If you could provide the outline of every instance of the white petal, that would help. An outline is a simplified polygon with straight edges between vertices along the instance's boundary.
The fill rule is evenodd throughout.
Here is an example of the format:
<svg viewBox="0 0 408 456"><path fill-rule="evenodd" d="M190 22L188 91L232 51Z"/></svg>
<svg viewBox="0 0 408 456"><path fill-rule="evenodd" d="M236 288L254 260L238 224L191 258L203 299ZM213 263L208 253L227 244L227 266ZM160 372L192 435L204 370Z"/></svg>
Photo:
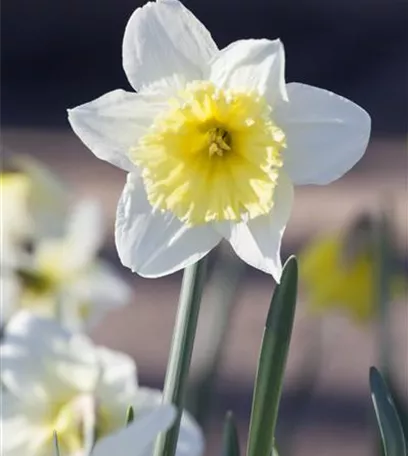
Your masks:
<svg viewBox="0 0 408 456"><path fill-rule="evenodd" d="M54 174L40 163L30 156L26 155L13 155L10 161L13 167L22 172L28 177L31 185L31 190L28 196L28 209L29 213L33 219L33 234L35 238L53 237L62 235L68 207L69 203L69 194L68 189L58 176Z"/></svg>
<svg viewBox="0 0 408 456"><path fill-rule="evenodd" d="M33 233L34 229L33 222L30 216L30 212L28 204L28 200L31 190L31 183L29 177L21 173L5 174L7 173L0 173L1 213L2 220L6 220L8 223L2 223L1 250L0 253L2 259L4 256L3 249L5 244L9 250L13 243L19 243L26 240Z"/></svg>
<svg viewBox="0 0 408 456"><path fill-rule="evenodd" d="M219 228L240 258L250 265L272 275L277 282L279 282L282 270L280 252L281 240L288 220L290 216L293 200L293 186L288 178L281 172L276 190L275 197L274 206L271 212L267 215L255 218L246 223L232 224L221 224Z"/></svg>
<svg viewBox="0 0 408 456"><path fill-rule="evenodd" d="M129 173L127 182L118 205L115 232L116 244L119 256L123 264L144 277L158 277L172 273L196 262L207 254L220 241L221 237L210 225L202 225L195 227L187 227L178 219L170 213L157 211L153 212L152 208L147 200L141 178Z"/></svg>
<svg viewBox="0 0 408 456"><path fill-rule="evenodd" d="M70 284L61 303L61 309L64 325L74 331L84 331L88 329L94 328L109 311L127 304L130 302L132 292L130 287L110 265L104 262L99 261L90 268L87 273L81 273L74 282Z"/></svg>
<svg viewBox="0 0 408 456"><path fill-rule="evenodd" d="M296 83L287 84L289 103L281 103L273 114L274 119L286 134L287 148L283 153L285 170L295 184L327 184L339 178L357 163L363 155L366 149L370 134L371 122L369 115L362 108L350 101L331 92L310 86Z"/></svg>
<svg viewBox="0 0 408 456"><path fill-rule="evenodd" d="M28 403L37 403L42 404L51 399L56 400L74 388L86 393L94 386L98 376L97 360L91 341L83 335L73 335L59 326L55 320L39 317L25 311L21 311L12 318L7 326L2 343L1 357L2 371L2 380L9 391Z"/></svg>
<svg viewBox="0 0 408 456"><path fill-rule="evenodd" d="M210 79L220 86L241 89L251 89L257 91L266 98L269 104L273 107L277 101L287 99L284 76L285 62L285 58L283 44L278 40L271 41L266 39L236 41L224 49L215 57L211 63Z"/></svg>
<svg viewBox="0 0 408 456"><path fill-rule="evenodd" d="M158 406L135 419L131 425L97 442L92 452L92 456L111 456L117 454L121 456L144 456L147 447L151 445L160 432L167 430L173 421L176 413L174 407L169 404Z"/></svg>
<svg viewBox="0 0 408 456"><path fill-rule="evenodd" d="M79 272L82 275L86 269L93 263L98 252L103 242L104 231L103 226L102 212L99 202L89 199L81 201L75 205L68 221L68 232L65 237L59 238L47 238L39 241L36 247L34 255L34 261L37 268L41 270L48 270L53 266L55 274L62 278L78 276Z"/></svg>
<svg viewBox="0 0 408 456"><path fill-rule="evenodd" d="M3 389L1 393L1 409L0 422L2 438L1 450L1 454L5 456L19 456L23 455L34 454L36 440L43 429L41 429L42 419L46 420L49 417L45 414L42 414L43 411L37 407L31 407L27 404L23 403L19 399Z"/></svg>
<svg viewBox="0 0 408 456"><path fill-rule="evenodd" d="M87 299L92 300L96 308L99 301L101 309L106 308L106 309L119 307L129 303L132 293L132 289L124 279L118 273L118 271L105 261L98 261L90 272L88 277L86 277L88 294Z"/></svg>
<svg viewBox="0 0 408 456"><path fill-rule="evenodd" d="M137 376L136 365L133 359L124 353L115 351L102 347L98 347L97 351L97 355L101 371L101 375L98 386L97 394L101 402L109 396L111 397L115 395L133 395L136 393L137 381Z"/></svg>
<svg viewBox="0 0 408 456"><path fill-rule="evenodd" d="M122 422L128 408L132 404L137 391L136 365L132 358L123 353L107 349L99 346L97 352L100 370L100 375L97 388L95 394L97 402L110 416L111 420L119 423Z"/></svg>
<svg viewBox="0 0 408 456"><path fill-rule="evenodd" d="M182 76L187 80L203 79L204 72L210 59L218 50L209 32L194 15L177 0L164 0L148 3L134 12L127 25L123 43L123 65L129 81L136 91L143 87L167 79L174 79L175 75Z"/></svg>
<svg viewBox="0 0 408 456"><path fill-rule="evenodd" d="M77 258L76 263L80 265L90 264L88 263L93 260L103 244L105 232L104 227L104 221L101 203L96 199L87 198L79 201L74 207L70 216L68 227L68 238L72 243L73 249Z"/></svg>
<svg viewBox="0 0 408 456"><path fill-rule="evenodd" d="M202 456L204 449L204 439L202 431L192 416L187 411L183 411L180 426L180 430L177 445L176 456ZM162 402L162 392L158 390L149 388L141 387L138 391L133 403L135 414L140 413L144 413L154 408ZM146 451L146 456L151 456L153 450L149 448L150 451Z"/></svg>
<svg viewBox="0 0 408 456"><path fill-rule="evenodd" d="M191 415L186 412L184 412L182 416L179 435L177 446L176 456L202 456L204 453L205 444L204 443L204 438L201 430Z"/></svg>
<svg viewBox="0 0 408 456"><path fill-rule="evenodd" d="M68 119L74 131L87 147L99 158L128 171L135 170L134 166L128 157L129 149L137 144L139 139L146 131L152 123L153 119L165 108L163 97L159 93L142 94L129 93L122 90L115 90L95 100L68 111Z"/></svg>

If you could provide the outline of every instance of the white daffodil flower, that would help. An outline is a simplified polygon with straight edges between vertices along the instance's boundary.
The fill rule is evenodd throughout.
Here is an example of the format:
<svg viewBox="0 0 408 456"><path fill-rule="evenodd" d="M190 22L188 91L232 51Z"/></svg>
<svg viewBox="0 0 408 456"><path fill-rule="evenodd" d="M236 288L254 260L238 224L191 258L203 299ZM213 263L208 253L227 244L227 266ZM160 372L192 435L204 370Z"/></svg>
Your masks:
<svg viewBox="0 0 408 456"><path fill-rule="evenodd" d="M126 28L123 44L123 66L129 81L137 93L117 90L69 111L69 120L74 131L96 156L128 171L127 182L118 206L116 225L116 244L122 263L143 276L154 277L172 273L201 259L225 237L238 255L247 263L274 276L278 281L281 273L280 244L291 211L294 185L331 183L348 171L364 154L370 134L370 117L363 109L346 99L325 90L297 83L284 83L285 57L283 45L279 40L255 39L237 41L219 51L207 29L178 0L158 0L136 9Z"/></svg>
<svg viewBox="0 0 408 456"><path fill-rule="evenodd" d="M107 263L97 259L97 255L103 241L102 220L100 208L93 200L83 200L76 205L68 221L67 233L62 237L43 239L35 243L32 254L23 260L11 262L4 258L2 262L6 265L2 273L3 280L9 291L4 298L12 301L5 304L6 311L2 318L7 319L15 312L22 308L32 310L46 316L57 316L70 329L81 330L94 326L109 309L124 305L129 302L131 291L129 287L114 271ZM16 288L19 292L16 299Z"/></svg>
<svg viewBox="0 0 408 456"><path fill-rule="evenodd" d="M160 404L160 392L138 387L135 363L127 355L96 346L85 336L62 328L55 320L39 317L24 311L14 317L6 328L1 351L1 380L4 387L0 417L0 422L3 433L2 456L50 456L53 448L53 431L57 432L60 450L64 456L85 456L95 440L97 444L94 454L98 456L107 455L106 448L115 440L118 444L116 454L130 455L132 447L137 455L150 456L152 438L171 424L173 413L169 408ZM183 414L177 456L201 456L203 451L203 438L200 430L188 415ZM133 408L135 419L127 431L119 432L125 425L126 412L130 404ZM146 434L138 447L138 422ZM112 439L102 440L112 434Z"/></svg>

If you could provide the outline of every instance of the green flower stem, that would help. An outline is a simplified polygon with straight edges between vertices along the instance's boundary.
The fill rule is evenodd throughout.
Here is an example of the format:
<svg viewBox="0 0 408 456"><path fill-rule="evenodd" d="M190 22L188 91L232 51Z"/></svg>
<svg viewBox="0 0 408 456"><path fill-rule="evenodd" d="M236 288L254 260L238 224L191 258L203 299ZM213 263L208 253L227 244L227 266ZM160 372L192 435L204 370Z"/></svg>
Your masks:
<svg viewBox="0 0 408 456"><path fill-rule="evenodd" d="M186 268L184 274L182 283L178 309L176 319L170 351L163 393L163 402L168 403L172 403L177 407L178 411L176 419L173 425L168 432L157 439L154 456L174 456L176 449L178 439L181 417L184 404L186 387L196 331L201 300L206 270L206 257L195 264Z"/></svg>
<svg viewBox="0 0 408 456"><path fill-rule="evenodd" d="M284 266L280 284L276 288L273 295L265 326L258 366L253 399L247 451L247 456L270 456L273 450L274 444L275 430L277 419L282 388L283 379L289 347L294 319L296 303L298 272L296 257L291 257Z"/></svg>

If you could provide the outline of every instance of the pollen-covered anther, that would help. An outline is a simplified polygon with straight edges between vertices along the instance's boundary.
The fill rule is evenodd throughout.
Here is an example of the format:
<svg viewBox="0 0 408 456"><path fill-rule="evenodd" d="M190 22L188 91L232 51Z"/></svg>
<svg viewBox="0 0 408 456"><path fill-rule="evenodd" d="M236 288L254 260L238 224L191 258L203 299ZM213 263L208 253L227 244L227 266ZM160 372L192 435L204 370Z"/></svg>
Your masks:
<svg viewBox="0 0 408 456"><path fill-rule="evenodd" d="M208 150L210 158L215 155L221 157L227 152L231 150L231 135L227 131L220 127L216 127L209 130L208 134L209 134L209 148Z"/></svg>

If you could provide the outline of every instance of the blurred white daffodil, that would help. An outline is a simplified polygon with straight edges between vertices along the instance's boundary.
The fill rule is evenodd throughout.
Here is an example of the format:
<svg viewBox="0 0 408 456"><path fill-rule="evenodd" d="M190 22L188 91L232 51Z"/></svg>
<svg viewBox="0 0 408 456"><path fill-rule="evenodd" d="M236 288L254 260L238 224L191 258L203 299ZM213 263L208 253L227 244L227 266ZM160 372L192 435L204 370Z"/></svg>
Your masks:
<svg viewBox="0 0 408 456"><path fill-rule="evenodd" d="M51 238L43 239L34 244L32 254L11 261L6 258L2 259L3 264L2 279L8 292L3 298L10 301L5 303L5 312L3 317L6 321L15 312L21 308L30 309L46 316L57 316L67 327L79 330L95 325L108 309L127 304L130 298L130 289L108 264L96 258L103 240L101 209L93 200L83 200L75 206L69 219L65 235L59 238Z"/></svg>
<svg viewBox="0 0 408 456"><path fill-rule="evenodd" d="M25 176L21 175L5 173L0 173L1 211L0 258L0 293L1 297L0 316L0 328L12 315L18 305L21 290L19 281L15 274L15 271L23 260L22 244L27 238L29 231L29 221L26 201L27 203L28 183Z"/></svg>
<svg viewBox="0 0 408 456"><path fill-rule="evenodd" d="M116 244L122 263L143 276L156 277L171 273L197 261L204 256L225 237L238 255L247 263L274 276L278 281L281 273L280 244L291 211L294 184L328 184L346 173L364 154L370 134L370 117L362 108L342 97L321 89L297 83L284 83L285 57L283 45L279 40L255 39L237 41L219 51L207 29L178 0L158 0L136 9L126 28L123 44L123 64L125 72L136 93L117 90L69 111L69 120L74 131L96 156L128 171L127 182L118 206L116 225Z"/></svg>
<svg viewBox="0 0 408 456"><path fill-rule="evenodd" d="M6 160L9 170L2 170L0 176L1 220L0 259L1 270L0 281L2 303L0 319L0 326L9 319L19 306L21 291L20 280L14 273L20 264L28 262L27 248L37 241L51 235L61 235L65 224L68 207L68 193L65 187L52 172L30 157L14 155Z"/></svg>
<svg viewBox="0 0 408 456"><path fill-rule="evenodd" d="M151 446L153 437L172 423L173 413L170 408L161 405L161 394L157 391L139 387L137 383L136 367L132 359L125 354L94 346L91 340L80 334L72 333L62 328L55 320L39 317L24 311L16 315L6 328L2 345L1 358L2 367L1 380L4 386L0 422L3 433L2 450L4 456L50 456L53 448L53 431L57 432L61 453L65 456L85 456L96 440L95 456L116 454L130 455L132 448L137 455L151 456ZM203 438L200 430L188 415L183 414L177 456L200 456L203 451ZM125 426L126 411L131 404L134 412L134 423L125 431L114 434ZM138 433L130 434L133 429L137 430L139 418L147 434L138 447L137 439ZM109 446L117 440L118 445L115 453L105 452L113 446ZM104 442L104 438L112 434L112 438Z"/></svg>

